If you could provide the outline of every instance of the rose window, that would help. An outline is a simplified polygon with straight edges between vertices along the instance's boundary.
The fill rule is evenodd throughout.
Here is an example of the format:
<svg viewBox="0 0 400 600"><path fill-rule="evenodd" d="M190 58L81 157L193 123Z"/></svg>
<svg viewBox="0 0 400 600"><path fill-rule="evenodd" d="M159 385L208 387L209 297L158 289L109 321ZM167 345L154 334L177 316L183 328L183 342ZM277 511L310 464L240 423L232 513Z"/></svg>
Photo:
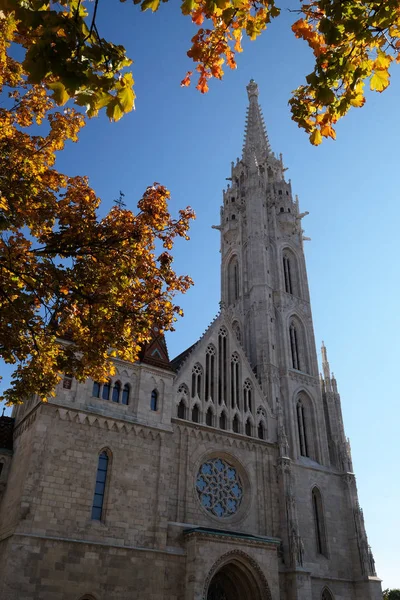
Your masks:
<svg viewBox="0 0 400 600"><path fill-rule="evenodd" d="M240 505L243 494L243 486L236 469L228 463L220 458L205 461L200 467L196 482L196 488L200 502L204 508L214 515L221 518L228 517L236 513Z"/></svg>

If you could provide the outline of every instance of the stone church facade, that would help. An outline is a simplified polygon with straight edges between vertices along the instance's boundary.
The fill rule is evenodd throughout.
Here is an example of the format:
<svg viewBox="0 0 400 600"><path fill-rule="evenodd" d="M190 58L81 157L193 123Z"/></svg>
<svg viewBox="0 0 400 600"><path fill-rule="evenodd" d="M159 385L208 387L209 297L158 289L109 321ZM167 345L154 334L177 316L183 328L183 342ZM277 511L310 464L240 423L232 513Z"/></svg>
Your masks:
<svg viewBox="0 0 400 600"><path fill-rule="evenodd" d="M221 311L199 341L171 362L164 339L157 330L135 364L116 361L117 373L109 382L80 384L66 376L60 385L56 397L45 405L32 398L0 420L0 599L5 600L365 600L381 600L382 595L360 508L348 441L345 436L339 394L323 347L323 375L319 376L304 255L300 208L285 177L283 162L271 152L259 105L257 86L252 80L247 88L249 102L243 156L232 164L229 188L224 191L219 229L221 237Z"/></svg>

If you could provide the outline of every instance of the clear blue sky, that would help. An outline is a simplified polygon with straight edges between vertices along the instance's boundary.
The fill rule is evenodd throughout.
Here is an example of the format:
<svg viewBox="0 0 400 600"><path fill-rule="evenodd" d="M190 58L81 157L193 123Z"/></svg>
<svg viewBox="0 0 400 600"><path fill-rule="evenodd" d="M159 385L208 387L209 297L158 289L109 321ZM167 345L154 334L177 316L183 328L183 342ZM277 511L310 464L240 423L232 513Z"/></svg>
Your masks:
<svg viewBox="0 0 400 600"><path fill-rule="evenodd" d="M394 67L392 85L384 94L370 94L364 109L356 109L337 127L338 139L315 149L291 120L287 103L290 93L311 70L312 58L304 43L295 39L289 27L295 16L285 12L257 42L245 43L245 52L238 57L238 70L227 72L223 82L212 82L210 92L203 97L194 88L182 89L178 84L192 64L186 56L194 30L190 20L179 15L173 3L162 5L159 14L142 13L130 3L99 3L99 30L104 37L124 45L135 62L133 68L137 95L136 112L111 125L103 115L88 124L78 144L70 144L58 161L58 167L66 173L87 175L102 200L104 213L122 189L128 206L133 208L147 185L155 181L165 184L172 192L171 211L190 204L198 213L188 242L181 242L175 247L175 270L192 275L196 285L180 302L185 312L174 333L167 338L171 358L198 339L219 309L219 233L210 227L218 223L221 192L230 173L230 162L241 154L247 98L245 87L251 77L257 81L271 145L276 153L282 152L295 193L299 194L301 209L311 211L302 224L313 241L305 243L317 346L323 338L341 393L346 431L351 440L354 464L368 535L384 587L400 587L398 538L400 531L399 497L400 493L399 393L396 375L400 371L397 344L400 325L398 299L400 294L398 250L399 228L399 125L400 71Z"/></svg>

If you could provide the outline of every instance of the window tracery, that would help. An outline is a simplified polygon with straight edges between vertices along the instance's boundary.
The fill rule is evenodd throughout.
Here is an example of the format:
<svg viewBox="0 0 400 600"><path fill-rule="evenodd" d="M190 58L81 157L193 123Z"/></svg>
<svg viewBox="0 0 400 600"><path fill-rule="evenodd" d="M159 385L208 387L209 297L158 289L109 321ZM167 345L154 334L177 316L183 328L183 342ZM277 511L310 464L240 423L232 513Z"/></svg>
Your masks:
<svg viewBox="0 0 400 600"><path fill-rule="evenodd" d="M227 391L227 332L224 327L219 330L218 339L218 401L221 405L226 399Z"/></svg>
<svg viewBox="0 0 400 600"><path fill-rule="evenodd" d="M215 370L215 357L216 353L215 349L213 345L209 344L206 351L206 362L205 385L205 400L214 400L214 392Z"/></svg>
<svg viewBox="0 0 400 600"><path fill-rule="evenodd" d="M220 458L216 458L208 460L202 464L199 470L196 481L196 488L199 500L202 506L213 515L222 518L228 517L236 513L240 506L243 495L243 485L236 469L226 461Z"/></svg>
<svg viewBox="0 0 400 600"><path fill-rule="evenodd" d="M231 358L231 404L232 408L239 405L239 355L235 352Z"/></svg>
<svg viewBox="0 0 400 600"><path fill-rule="evenodd" d="M243 386L243 406L245 414L248 411L252 413L253 412L252 399L252 387L251 382L247 379L246 379Z"/></svg>
<svg viewBox="0 0 400 600"><path fill-rule="evenodd" d="M192 398L197 397L201 398L201 386L202 368L199 364L195 364L192 370L192 392L191 394Z"/></svg>

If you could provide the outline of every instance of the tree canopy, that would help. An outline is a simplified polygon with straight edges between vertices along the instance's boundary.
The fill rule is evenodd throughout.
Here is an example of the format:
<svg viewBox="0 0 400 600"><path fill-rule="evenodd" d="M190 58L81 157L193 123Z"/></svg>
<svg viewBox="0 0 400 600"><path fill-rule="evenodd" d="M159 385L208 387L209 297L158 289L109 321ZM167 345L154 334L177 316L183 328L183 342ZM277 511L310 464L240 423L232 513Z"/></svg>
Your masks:
<svg viewBox="0 0 400 600"><path fill-rule="evenodd" d="M314 71L306 76L306 82L295 90L290 102L293 120L308 133L313 144L318 145L324 137L335 138L334 124L353 107L361 107L365 102L365 86L367 81L371 90L382 92L390 84L389 68L392 62L400 60L400 9L398 0L373 1L361 0L311 0L290 8L296 19L292 27L295 36L307 42L315 55ZM6 22L14 22L14 27L8 30L14 41L22 45L25 50L23 66L30 83L42 83L53 92L53 99L61 106L71 98L79 105L85 107L89 116L95 115L104 107L110 119L117 120L133 108L135 96L133 75L125 69L133 62L126 55L124 47L102 38L95 22L100 0L95 0L90 4L82 0L0 0L0 9ZM244 35L254 41L281 12L274 0L182 0L180 7L181 12L190 18L197 29L187 53L196 66L197 88L203 93L208 91L208 83L211 78L223 78L225 64L232 69L236 68L236 54L242 51L242 39ZM143 10L158 11L161 0L132 0ZM182 80L182 86L189 86L194 72L190 70Z"/></svg>
<svg viewBox="0 0 400 600"><path fill-rule="evenodd" d="M181 309L173 303L175 294L191 286L191 278L174 274L170 250L176 237L186 237L193 211L184 209L175 220L168 212L169 191L157 183L149 187L139 201L137 214L118 203L103 220L98 218L99 200L85 177L68 177L55 169L56 154L69 141L76 142L87 117L96 116L103 108L111 121L116 121L134 108L134 81L125 47L101 37L96 20L100 0L0 0L0 88L4 100L0 112L0 354L7 363L17 364L12 386L3 397L12 404L35 392L43 399L51 395L63 372L82 380L88 377L103 379L114 369L109 355L135 361L141 343L147 340L153 325L170 330ZM315 55L315 68L290 99L293 120L309 134L312 143L318 145L324 137L335 137L334 124L353 107L361 107L365 103L364 89L368 81L370 89L381 92L389 85L389 66L400 58L400 8L397 0L370 2L363 0L317 0L299 3L292 28L295 35L308 43ZM194 63L198 91L206 93L211 78L222 79L225 66L234 69L244 34L254 41L281 12L274 0L183 0L179 9L192 20L196 31L187 54ZM133 0L143 10L158 11L162 0ZM180 84L189 86L195 71L188 71Z"/></svg>
<svg viewBox="0 0 400 600"><path fill-rule="evenodd" d="M387 589L383 591L383 600L400 600L400 589Z"/></svg>
<svg viewBox="0 0 400 600"><path fill-rule="evenodd" d="M10 55L10 40L17 41L31 50L28 34L18 33L16 17L0 18L0 85L6 107L0 109L0 356L8 363L16 365L11 388L3 396L10 403L16 403L36 393L43 400L54 394L54 388L64 372L82 381L88 377L103 380L114 371L113 357L134 361L143 342L149 339L153 327L170 330L182 310L173 302L176 293L186 291L191 284L190 277L176 275L172 267L171 249L176 236L186 238L190 220L194 216L191 209L180 210L176 220L168 212L169 191L158 183L149 186L139 201L136 214L118 202L102 220L97 214L100 201L85 177L68 177L55 169L56 153L62 150L68 141L77 141L79 132L85 123L84 115L72 108L57 111L61 83L41 74L54 96L49 96L46 87L38 82L31 83L31 76L20 63ZM117 85L115 98L122 102L121 90Z"/></svg>

